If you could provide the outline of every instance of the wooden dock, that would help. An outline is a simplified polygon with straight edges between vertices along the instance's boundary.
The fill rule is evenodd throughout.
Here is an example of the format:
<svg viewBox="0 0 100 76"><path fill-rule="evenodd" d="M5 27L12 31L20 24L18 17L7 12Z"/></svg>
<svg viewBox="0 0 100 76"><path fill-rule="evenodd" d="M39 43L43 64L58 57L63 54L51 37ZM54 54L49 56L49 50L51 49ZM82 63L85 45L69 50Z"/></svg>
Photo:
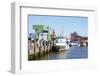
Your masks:
<svg viewBox="0 0 100 76"><path fill-rule="evenodd" d="M48 52L52 51L52 42L51 41L47 41L39 40L41 41L33 40L35 41L29 40L28 41L28 60L34 59L36 57L40 57L44 55L45 54L50 53Z"/></svg>

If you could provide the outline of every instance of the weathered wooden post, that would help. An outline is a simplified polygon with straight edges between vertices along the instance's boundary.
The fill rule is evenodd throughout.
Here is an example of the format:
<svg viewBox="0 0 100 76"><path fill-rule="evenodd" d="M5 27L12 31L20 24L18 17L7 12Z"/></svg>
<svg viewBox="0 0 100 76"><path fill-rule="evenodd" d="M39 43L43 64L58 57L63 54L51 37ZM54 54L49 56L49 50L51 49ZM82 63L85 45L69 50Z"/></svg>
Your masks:
<svg viewBox="0 0 100 76"><path fill-rule="evenodd" d="M39 55L42 56L43 52L43 41L41 39L40 41L39 44L40 42L39 51Z"/></svg>
<svg viewBox="0 0 100 76"><path fill-rule="evenodd" d="M49 52L50 48L49 41L47 44L47 54Z"/></svg>
<svg viewBox="0 0 100 76"><path fill-rule="evenodd" d="M46 52L46 41L44 41L44 55Z"/></svg>
<svg viewBox="0 0 100 76"><path fill-rule="evenodd" d="M34 41L34 58L36 55L36 47L37 49L36 38Z"/></svg>

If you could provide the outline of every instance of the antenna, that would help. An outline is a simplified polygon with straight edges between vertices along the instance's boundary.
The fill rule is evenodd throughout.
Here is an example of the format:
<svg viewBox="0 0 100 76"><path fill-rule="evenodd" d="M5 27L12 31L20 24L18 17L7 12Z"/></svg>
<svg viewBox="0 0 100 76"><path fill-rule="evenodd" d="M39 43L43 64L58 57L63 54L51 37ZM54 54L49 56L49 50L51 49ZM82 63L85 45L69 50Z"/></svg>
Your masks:
<svg viewBox="0 0 100 76"><path fill-rule="evenodd" d="M64 27L62 25L61 29L62 27L60 36L62 36L63 38L64 34Z"/></svg>

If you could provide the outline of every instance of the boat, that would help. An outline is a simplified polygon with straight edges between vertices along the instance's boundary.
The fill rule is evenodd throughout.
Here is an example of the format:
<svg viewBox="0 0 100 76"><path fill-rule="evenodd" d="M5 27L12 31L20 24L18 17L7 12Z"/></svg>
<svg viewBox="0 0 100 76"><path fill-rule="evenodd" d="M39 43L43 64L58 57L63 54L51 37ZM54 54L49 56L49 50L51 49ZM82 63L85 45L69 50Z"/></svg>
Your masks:
<svg viewBox="0 0 100 76"><path fill-rule="evenodd" d="M55 46L58 51L64 51L65 49L65 51L69 49L69 45L66 43L66 38L64 37L59 37L57 38L56 38L55 42Z"/></svg>
<svg viewBox="0 0 100 76"><path fill-rule="evenodd" d="M70 41L69 46L73 46L80 47L80 43L76 42L71 42Z"/></svg>

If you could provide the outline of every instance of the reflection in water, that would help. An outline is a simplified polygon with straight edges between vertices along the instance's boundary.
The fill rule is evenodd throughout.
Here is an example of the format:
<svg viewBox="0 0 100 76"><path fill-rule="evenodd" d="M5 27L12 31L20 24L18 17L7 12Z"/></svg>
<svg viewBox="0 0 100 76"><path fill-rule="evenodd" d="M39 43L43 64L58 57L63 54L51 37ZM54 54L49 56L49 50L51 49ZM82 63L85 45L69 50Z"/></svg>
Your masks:
<svg viewBox="0 0 100 76"><path fill-rule="evenodd" d="M30 60L50 60L63 59L77 59L84 58L88 58L88 48L86 47L70 47L70 49L65 51L57 52L52 52L45 55L44 56L36 57L35 58L33 57L34 58Z"/></svg>

